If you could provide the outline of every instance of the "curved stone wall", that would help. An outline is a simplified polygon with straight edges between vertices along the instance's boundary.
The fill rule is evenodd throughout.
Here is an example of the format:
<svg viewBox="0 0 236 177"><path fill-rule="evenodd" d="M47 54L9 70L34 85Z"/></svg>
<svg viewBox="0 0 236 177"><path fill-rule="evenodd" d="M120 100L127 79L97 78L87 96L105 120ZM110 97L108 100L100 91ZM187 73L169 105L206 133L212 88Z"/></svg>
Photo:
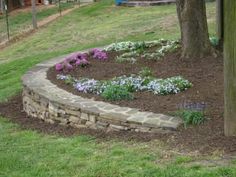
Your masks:
<svg viewBox="0 0 236 177"><path fill-rule="evenodd" d="M29 116L36 117L50 123L54 123L57 122L61 124L80 128L81 127L86 128L110 130L123 131L150 132L166 132L177 129L177 128L182 122L179 118L167 116L162 114L157 114L150 112L142 112L137 109L117 106L112 104L85 98L75 95L57 87L57 86L51 83L47 78L47 73L48 69L57 63L62 61L65 57L61 57L38 64L30 70L22 77L23 85L23 106L24 110Z"/></svg>

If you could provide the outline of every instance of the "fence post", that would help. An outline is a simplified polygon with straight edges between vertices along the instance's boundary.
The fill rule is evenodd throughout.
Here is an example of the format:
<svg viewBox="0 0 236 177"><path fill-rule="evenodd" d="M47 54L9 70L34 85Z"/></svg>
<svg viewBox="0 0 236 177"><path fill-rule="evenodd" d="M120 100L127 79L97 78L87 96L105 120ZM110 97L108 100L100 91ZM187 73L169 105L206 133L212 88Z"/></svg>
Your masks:
<svg viewBox="0 0 236 177"><path fill-rule="evenodd" d="M8 0L4 0L4 1L3 5L4 3L5 16L7 29L7 33L8 41L10 40L10 34L9 25L8 12Z"/></svg>
<svg viewBox="0 0 236 177"><path fill-rule="evenodd" d="M33 29L37 29L37 25L36 12L37 14L36 9L36 4L35 0L31 0L32 8L32 19Z"/></svg>
<svg viewBox="0 0 236 177"><path fill-rule="evenodd" d="M62 14L61 5L61 1L59 0L58 1L59 9L60 17Z"/></svg>

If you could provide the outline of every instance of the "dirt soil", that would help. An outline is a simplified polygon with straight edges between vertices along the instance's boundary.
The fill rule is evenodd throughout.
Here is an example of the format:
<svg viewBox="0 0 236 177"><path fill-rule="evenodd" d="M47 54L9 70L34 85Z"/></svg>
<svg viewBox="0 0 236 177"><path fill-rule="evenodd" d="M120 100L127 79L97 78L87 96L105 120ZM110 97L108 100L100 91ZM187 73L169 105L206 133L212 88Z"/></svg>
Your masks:
<svg viewBox="0 0 236 177"><path fill-rule="evenodd" d="M76 70L71 73L74 76L84 76L97 79L109 79L113 77L125 74L138 73L143 65L152 68L157 77L164 78L172 76L181 75L193 83L193 87L184 92L175 95L161 96L154 95L148 92L135 93L136 100L130 101L112 102L115 104L132 107L137 107L143 110L161 113L168 113L177 110L179 105L186 101L197 103L202 102L206 103L206 115L209 119L204 123L198 126L190 126L186 129L180 126L179 130L170 134L151 134L143 133L121 132L108 132L85 129L77 129L69 127L64 127L56 124L52 125L37 119L29 117L22 111L22 104L21 95L16 96L6 103L0 103L0 114L21 125L23 128L36 130L40 132L52 134L58 134L63 136L82 135L91 135L99 139L106 140L117 138L126 141L134 140L139 141L150 141L156 139L160 140L168 144L170 148L178 149L184 152L188 151L190 152L197 151L204 154L209 154L215 151L222 151L226 153L231 153L236 152L236 137L224 137L223 106L223 62L222 55L216 58L212 57L201 59L181 59L179 53L169 54L159 62L147 62L142 60L135 65L129 64L119 64L114 61L114 54L109 54L110 60L103 62L94 60L90 60L91 66L87 68ZM64 83L55 79L57 73L52 67L48 73L48 77L53 83L58 85L60 88L65 89L75 94L90 98L93 97L98 100L102 99L94 95L86 94L82 94L76 91L70 86L65 85Z"/></svg>

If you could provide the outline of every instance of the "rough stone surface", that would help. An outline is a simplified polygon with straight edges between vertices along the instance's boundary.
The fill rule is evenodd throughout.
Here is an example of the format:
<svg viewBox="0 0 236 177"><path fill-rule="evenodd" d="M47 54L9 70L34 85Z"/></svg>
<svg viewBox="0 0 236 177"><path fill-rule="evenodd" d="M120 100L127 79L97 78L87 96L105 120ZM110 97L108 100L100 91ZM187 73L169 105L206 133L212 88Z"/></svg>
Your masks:
<svg viewBox="0 0 236 177"><path fill-rule="evenodd" d="M47 70L57 63L62 61L64 57L59 58L46 61L37 65L25 74L22 78L24 88L23 89L23 106L24 110L29 116L36 117L52 124L56 122L66 126L71 126L79 128L84 128L103 129L109 131L124 131L147 132L153 133L154 132L158 132L165 133L176 129L182 122L179 118L167 116L162 114L157 114L150 112L142 112L137 109L117 106L112 104L85 98L75 95L59 88L50 82L46 77Z"/></svg>

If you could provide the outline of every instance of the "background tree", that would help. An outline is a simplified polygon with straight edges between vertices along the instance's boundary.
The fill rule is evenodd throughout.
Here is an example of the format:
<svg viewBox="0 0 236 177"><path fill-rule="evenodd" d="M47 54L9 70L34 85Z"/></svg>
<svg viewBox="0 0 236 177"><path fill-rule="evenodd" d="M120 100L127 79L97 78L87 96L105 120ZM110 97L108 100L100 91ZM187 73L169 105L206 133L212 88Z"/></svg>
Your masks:
<svg viewBox="0 0 236 177"><path fill-rule="evenodd" d="M221 44L223 41L223 0L216 0L216 9L217 13L216 17L217 31L217 36Z"/></svg>
<svg viewBox="0 0 236 177"><path fill-rule="evenodd" d="M224 68L225 96L225 108L224 112L225 120L225 135L228 136L236 136L236 1L234 0L225 0L224 3Z"/></svg>
<svg viewBox="0 0 236 177"><path fill-rule="evenodd" d="M190 58L191 57L203 57L205 56L214 54L214 50L210 43L208 31L206 12L205 0L176 0L178 18L179 20L181 33L182 51L182 57Z"/></svg>

